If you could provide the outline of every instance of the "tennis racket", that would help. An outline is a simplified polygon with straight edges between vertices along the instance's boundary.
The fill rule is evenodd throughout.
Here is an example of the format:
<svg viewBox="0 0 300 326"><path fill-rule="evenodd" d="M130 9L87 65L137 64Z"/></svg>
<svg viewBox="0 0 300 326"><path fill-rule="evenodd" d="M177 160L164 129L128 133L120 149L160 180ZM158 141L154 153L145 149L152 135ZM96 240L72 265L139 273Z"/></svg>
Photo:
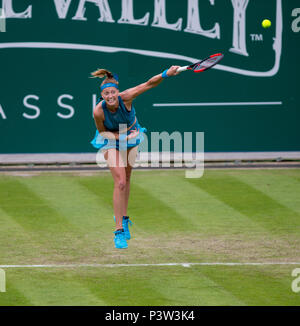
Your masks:
<svg viewBox="0 0 300 326"><path fill-rule="evenodd" d="M187 70L191 70L196 73L202 72L211 68L220 62L224 56L222 53L218 53L210 56L205 59L195 63L187 66L183 66L177 69L178 72L186 71Z"/></svg>

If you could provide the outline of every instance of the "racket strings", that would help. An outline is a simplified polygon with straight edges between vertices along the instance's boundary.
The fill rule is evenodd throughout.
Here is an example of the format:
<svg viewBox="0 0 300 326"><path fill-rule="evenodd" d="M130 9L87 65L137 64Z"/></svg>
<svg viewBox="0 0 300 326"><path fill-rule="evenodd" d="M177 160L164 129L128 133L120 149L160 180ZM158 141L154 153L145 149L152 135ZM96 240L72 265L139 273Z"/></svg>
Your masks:
<svg viewBox="0 0 300 326"><path fill-rule="evenodd" d="M205 67L206 68L211 66L217 62L218 60L218 58L212 58L208 59L202 62L195 66L194 70L197 70Z"/></svg>
<svg viewBox="0 0 300 326"><path fill-rule="evenodd" d="M213 66L222 59L222 56L215 56L210 58L209 58L197 64L193 69L193 71L197 72L198 71L205 70Z"/></svg>

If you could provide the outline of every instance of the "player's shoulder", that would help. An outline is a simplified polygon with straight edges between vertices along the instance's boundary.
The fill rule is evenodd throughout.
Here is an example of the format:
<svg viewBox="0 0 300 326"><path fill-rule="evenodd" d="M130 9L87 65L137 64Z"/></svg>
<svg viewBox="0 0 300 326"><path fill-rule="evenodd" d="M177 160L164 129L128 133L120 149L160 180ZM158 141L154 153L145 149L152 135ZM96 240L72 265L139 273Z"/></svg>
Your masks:
<svg viewBox="0 0 300 326"><path fill-rule="evenodd" d="M102 100L94 107L93 112L94 117L100 119L104 120L104 114L102 106L103 100Z"/></svg>
<svg viewBox="0 0 300 326"><path fill-rule="evenodd" d="M119 94L120 97L127 109L127 111L129 107L130 108L133 101L133 99L129 91L130 90L126 90Z"/></svg>
<svg viewBox="0 0 300 326"><path fill-rule="evenodd" d="M119 95L123 102L125 101L125 102L129 100L130 100L130 96L128 88L127 90L125 90L121 92L120 93Z"/></svg>

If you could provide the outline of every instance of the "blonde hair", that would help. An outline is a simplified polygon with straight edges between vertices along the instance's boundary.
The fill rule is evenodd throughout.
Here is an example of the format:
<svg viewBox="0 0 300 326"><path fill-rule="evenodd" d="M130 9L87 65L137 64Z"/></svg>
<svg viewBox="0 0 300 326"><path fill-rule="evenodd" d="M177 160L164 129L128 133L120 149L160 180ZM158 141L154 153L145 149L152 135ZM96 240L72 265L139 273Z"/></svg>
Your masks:
<svg viewBox="0 0 300 326"><path fill-rule="evenodd" d="M113 83L117 85L119 84L118 80L116 80L113 74L109 71L105 69L99 69L91 73L92 77L90 78L101 78L105 77L105 78L101 84L101 86L107 83Z"/></svg>

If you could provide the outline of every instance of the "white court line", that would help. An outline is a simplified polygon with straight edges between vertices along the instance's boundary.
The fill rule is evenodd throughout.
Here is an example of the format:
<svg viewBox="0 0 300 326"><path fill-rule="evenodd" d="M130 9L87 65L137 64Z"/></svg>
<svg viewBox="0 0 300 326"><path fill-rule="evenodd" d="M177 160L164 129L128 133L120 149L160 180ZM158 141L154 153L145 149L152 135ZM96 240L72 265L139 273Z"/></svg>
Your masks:
<svg viewBox="0 0 300 326"><path fill-rule="evenodd" d="M152 266L156 267L165 266L180 266L184 267L199 266L256 266L279 265L300 265L300 262L247 262L243 263L233 262L209 262L195 263L191 263L185 262L187 263L168 263L146 264L54 264L32 265L0 265L0 268L68 268L91 267L105 268L132 267L147 267Z"/></svg>
<svg viewBox="0 0 300 326"><path fill-rule="evenodd" d="M282 101L278 101L276 102L217 102L197 103L155 103L154 102L153 107L174 107L201 106L259 106L282 105L283 103Z"/></svg>

